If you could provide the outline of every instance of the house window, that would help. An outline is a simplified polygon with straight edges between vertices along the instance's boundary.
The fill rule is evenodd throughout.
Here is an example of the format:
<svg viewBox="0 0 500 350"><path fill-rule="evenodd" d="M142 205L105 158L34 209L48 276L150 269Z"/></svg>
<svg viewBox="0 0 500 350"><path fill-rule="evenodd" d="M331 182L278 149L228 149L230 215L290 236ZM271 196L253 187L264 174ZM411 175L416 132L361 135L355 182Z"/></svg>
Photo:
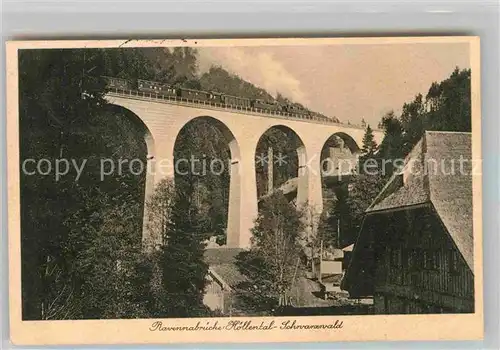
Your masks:
<svg viewBox="0 0 500 350"><path fill-rule="evenodd" d="M402 249L401 254L401 260L403 268L407 269L410 265L410 260L411 252L408 251L408 249Z"/></svg>
<svg viewBox="0 0 500 350"><path fill-rule="evenodd" d="M420 286L420 279L418 274L412 274L410 278L410 282L412 286Z"/></svg>
<svg viewBox="0 0 500 350"><path fill-rule="evenodd" d="M424 264L424 255L423 251L419 248L416 248L412 250L412 269L415 270L419 270L423 268Z"/></svg>
<svg viewBox="0 0 500 350"><path fill-rule="evenodd" d="M428 251L427 250L423 250L423 254L422 258L423 262L423 267L424 269L428 269L430 268L429 264L430 265L429 257L430 255Z"/></svg>
<svg viewBox="0 0 500 350"><path fill-rule="evenodd" d="M442 255L441 250L436 250L435 253L434 265L434 269L439 269L441 266L441 261Z"/></svg>
<svg viewBox="0 0 500 350"><path fill-rule="evenodd" d="M412 269L414 264L415 264L415 253L414 249L408 249L407 254L407 266L410 270Z"/></svg>
<svg viewBox="0 0 500 350"><path fill-rule="evenodd" d="M431 234L432 232L432 225L430 221L429 220L425 220L424 226L424 230L427 231L425 232Z"/></svg>
<svg viewBox="0 0 500 350"><path fill-rule="evenodd" d="M411 251L407 249L403 249L401 252L402 266L401 273L402 281L401 279L402 284L407 284L410 282L409 279L409 268L411 263L410 259L411 253Z"/></svg>
<svg viewBox="0 0 500 350"><path fill-rule="evenodd" d="M423 259L424 269L434 270L439 268L439 260L438 253L437 251L429 250L424 250L423 253Z"/></svg>
<svg viewBox="0 0 500 350"><path fill-rule="evenodd" d="M449 272L452 273L457 273L458 271L458 257L456 253L453 249L450 249L448 255L448 262Z"/></svg>
<svg viewBox="0 0 500 350"><path fill-rule="evenodd" d="M393 248L389 250L390 254L390 265L394 267L400 267L401 265L401 252L400 250L396 248Z"/></svg>

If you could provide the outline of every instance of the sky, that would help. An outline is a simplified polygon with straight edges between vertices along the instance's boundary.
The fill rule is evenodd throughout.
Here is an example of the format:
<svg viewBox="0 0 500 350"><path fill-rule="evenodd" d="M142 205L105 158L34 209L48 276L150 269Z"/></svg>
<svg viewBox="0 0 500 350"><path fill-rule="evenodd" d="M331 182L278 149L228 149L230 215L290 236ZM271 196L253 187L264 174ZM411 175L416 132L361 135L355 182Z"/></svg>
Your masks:
<svg viewBox="0 0 500 350"><path fill-rule="evenodd" d="M310 109L331 117L335 116L344 122L359 124L363 118L369 124L376 127L383 115L392 109L399 115L403 103L411 101L419 92L425 96L432 82L439 82L447 78L457 66L461 69L469 68L469 45L465 43L397 43L389 44L298 46L211 47L198 47L200 72L208 70L213 65L218 65L274 95L278 92L294 101L304 104Z"/></svg>

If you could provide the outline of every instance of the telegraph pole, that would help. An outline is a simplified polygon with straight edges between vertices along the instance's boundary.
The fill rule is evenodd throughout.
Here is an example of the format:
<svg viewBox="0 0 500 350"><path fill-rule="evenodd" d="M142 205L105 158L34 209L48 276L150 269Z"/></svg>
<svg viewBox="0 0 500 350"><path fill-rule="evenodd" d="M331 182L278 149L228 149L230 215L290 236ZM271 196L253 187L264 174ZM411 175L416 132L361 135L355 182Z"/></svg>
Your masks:
<svg viewBox="0 0 500 350"><path fill-rule="evenodd" d="M267 162L268 178L268 186L267 191L270 195L273 191L273 178L274 174L273 167L274 163L273 162L273 151L272 147L269 147L268 150Z"/></svg>

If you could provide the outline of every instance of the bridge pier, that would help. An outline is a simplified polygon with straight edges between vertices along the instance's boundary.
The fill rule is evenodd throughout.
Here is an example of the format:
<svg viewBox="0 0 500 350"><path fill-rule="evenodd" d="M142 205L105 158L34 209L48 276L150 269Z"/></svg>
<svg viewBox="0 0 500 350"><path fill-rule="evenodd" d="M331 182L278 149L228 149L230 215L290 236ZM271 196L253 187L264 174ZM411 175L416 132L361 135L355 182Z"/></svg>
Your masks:
<svg viewBox="0 0 500 350"><path fill-rule="evenodd" d="M304 216L305 232L308 237L312 237L316 235L319 223L319 219L323 209L323 205L321 155L322 145L313 138L304 140L304 147L297 150L299 157L299 167L297 195L297 207L301 207L305 209Z"/></svg>
<svg viewBox="0 0 500 350"><path fill-rule="evenodd" d="M252 229L258 213L258 206L256 176L255 171L255 155L256 141L250 140L240 142L240 158L231 161L230 185L227 236L227 246L247 249L251 246Z"/></svg>
<svg viewBox="0 0 500 350"><path fill-rule="evenodd" d="M230 178L230 183L228 207L228 211L227 230L226 234L227 236L226 245L230 247L239 247L240 241L240 221L242 201L241 191L242 187L240 174L241 170L240 169L241 166L239 158L231 161Z"/></svg>
<svg viewBox="0 0 500 350"><path fill-rule="evenodd" d="M299 158L299 165L297 189L297 207L307 205L311 211L312 210L321 214L323 206L321 174L320 153L315 152L314 148L305 146L306 147L300 147L297 151Z"/></svg>
<svg viewBox="0 0 500 350"><path fill-rule="evenodd" d="M273 192L274 186L274 163L273 148L269 146L268 150L267 159L267 174L268 178L267 193L270 194Z"/></svg>
<svg viewBox="0 0 500 350"><path fill-rule="evenodd" d="M169 179L174 183L174 176L175 168L173 156L174 154L174 145L175 141L169 140L163 140L154 137L154 135L148 134L145 138L148 152L147 157L144 200L144 208L142 238L143 245L148 248L151 247L157 247L163 243L163 237L151 227L150 215L151 215L148 204L155 192L157 186L162 180Z"/></svg>

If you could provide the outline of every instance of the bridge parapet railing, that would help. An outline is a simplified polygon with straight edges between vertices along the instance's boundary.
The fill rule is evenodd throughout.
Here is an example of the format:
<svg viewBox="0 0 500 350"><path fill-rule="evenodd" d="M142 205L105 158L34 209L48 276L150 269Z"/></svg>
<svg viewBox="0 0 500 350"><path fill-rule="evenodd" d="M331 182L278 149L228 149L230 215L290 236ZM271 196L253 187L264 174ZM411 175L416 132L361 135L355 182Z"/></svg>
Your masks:
<svg viewBox="0 0 500 350"><path fill-rule="evenodd" d="M154 100L167 101L187 104L194 106L210 106L227 110L235 110L256 113L266 115L297 119L315 121L328 124L345 125L346 124L329 119L320 118L316 116L298 114L279 111L275 111L257 108L230 105L208 101L189 99L177 96L172 96L136 90L114 88L108 88L108 93L113 93L118 95L135 97L148 98ZM361 127L349 124L348 127L359 128Z"/></svg>

